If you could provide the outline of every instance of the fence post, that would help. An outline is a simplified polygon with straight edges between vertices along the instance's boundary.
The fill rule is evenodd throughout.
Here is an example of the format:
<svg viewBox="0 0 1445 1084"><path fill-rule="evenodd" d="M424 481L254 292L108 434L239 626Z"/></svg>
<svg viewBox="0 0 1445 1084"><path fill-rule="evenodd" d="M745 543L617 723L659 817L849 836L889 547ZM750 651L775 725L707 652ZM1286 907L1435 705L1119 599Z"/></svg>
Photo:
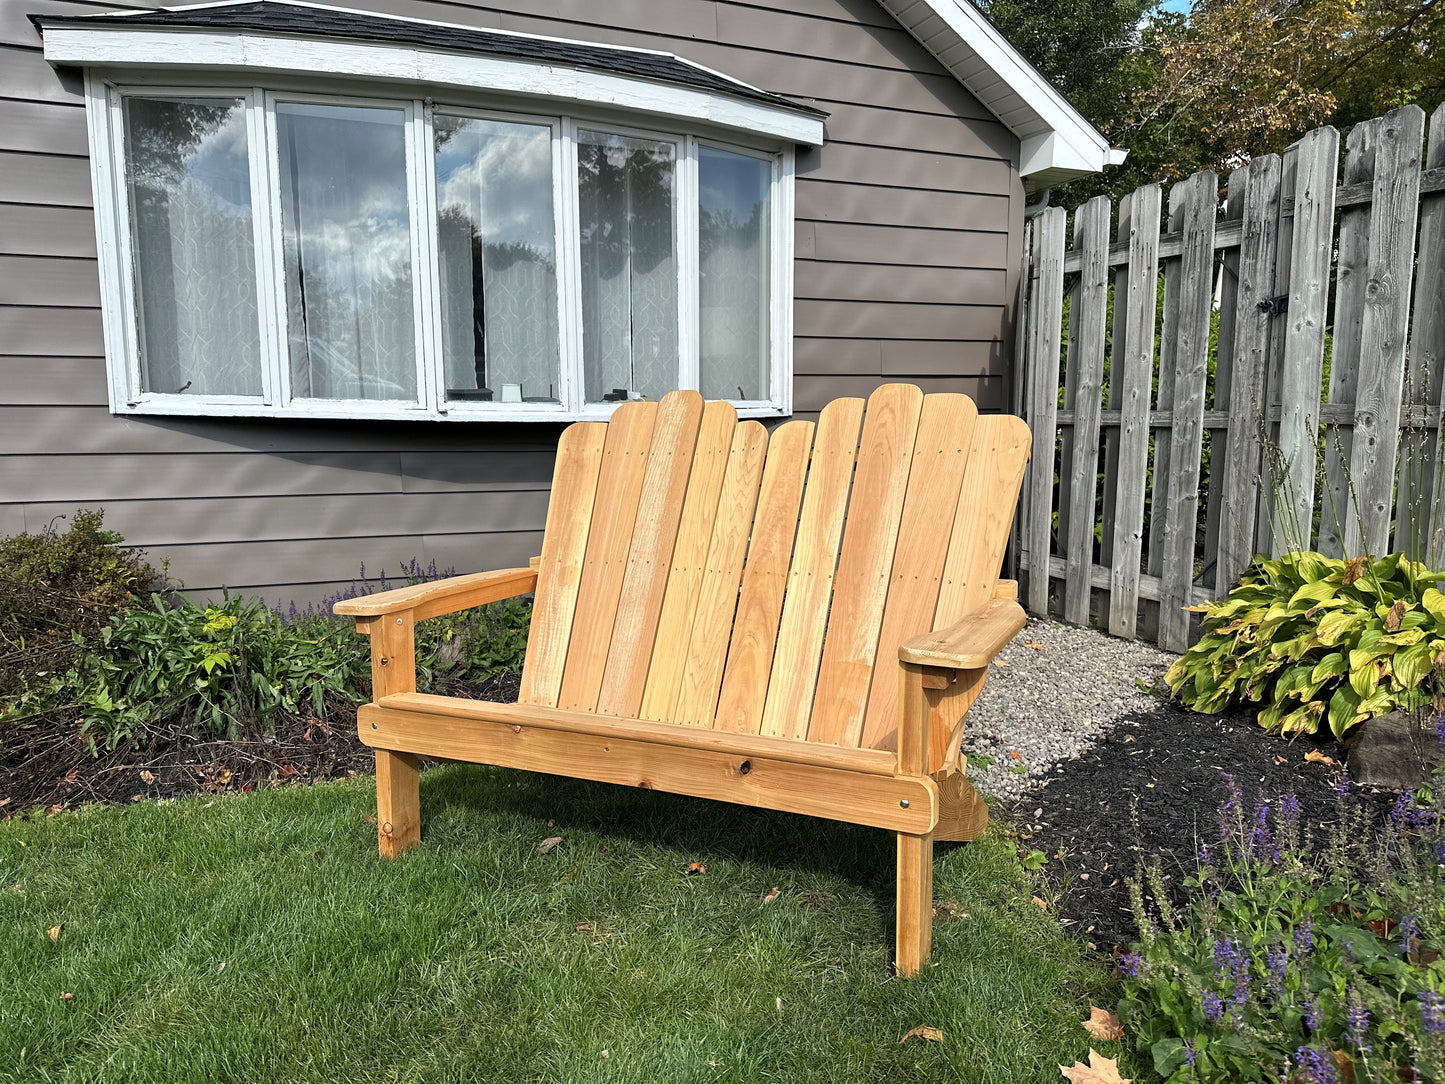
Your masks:
<svg viewBox="0 0 1445 1084"><path fill-rule="evenodd" d="M1242 228L1233 327L1232 367L1228 400L1229 422L1224 455L1216 586L1217 596L1222 597L1242 574L1256 553L1256 514L1262 451L1260 438L1267 433L1266 373L1271 335L1270 301L1275 263L1282 160L1270 154L1234 171L1230 180L1231 200L1236 183L1243 188Z"/></svg>
<svg viewBox="0 0 1445 1084"><path fill-rule="evenodd" d="M1130 198L1128 275L1126 298L1115 297L1116 310L1121 303L1126 306L1122 358L1116 341L1111 374L1111 401L1119 401L1121 412L1110 590L1109 632L1130 639L1136 632L1145 482L1148 460L1148 427L1153 364L1161 200L1159 185L1150 183L1136 190Z"/></svg>
<svg viewBox="0 0 1445 1084"><path fill-rule="evenodd" d="M1203 171L1174 186L1171 192L1171 218L1177 202L1183 227L1183 251L1178 268L1179 279L1170 458L1172 475L1164 511L1159 626L1159 643L1168 651L1183 652L1188 646L1190 615L1182 608L1190 604L1198 516L1204 409L1208 375L1218 177L1213 171ZM1154 508L1156 531L1160 509Z"/></svg>
<svg viewBox="0 0 1445 1084"><path fill-rule="evenodd" d="M1294 546L1308 547L1313 508L1321 375L1332 247L1339 137L1335 128L1327 126L1310 131L1298 143L1297 173L1293 185L1285 194L1294 198L1288 305L1288 328L1284 342L1279 388L1281 411L1278 444L1284 472L1283 491L1276 503L1273 548L1277 555Z"/></svg>
<svg viewBox="0 0 1445 1084"><path fill-rule="evenodd" d="M1072 471L1066 552L1065 621L1086 626L1090 616L1102 385L1107 310L1109 230L1111 205L1107 196L1097 196L1080 208L1075 217L1074 249L1081 254L1080 282L1071 306L1072 325L1078 329L1072 360L1075 374Z"/></svg>
<svg viewBox="0 0 1445 1084"><path fill-rule="evenodd" d="M1029 470L1029 554L1028 607L1042 616L1048 613L1055 454L1057 435L1057 400L1060 370L1065 210L1056 207L1043 210L1034 221L1034 270L1030 309L1030 411L1028 420L1035 438Z"/></svg>
<svg viewBox="0 0 1445 1084"><path fill-rule="evenodd" d="M1408 485L1406 457L1402 456L1398 491L1397 546L1402 533L1418 559L1437 569L1445 558L1445 513L1439 492L1445 436L1442 386L1445 382L1445 194L1434 193L1422 196L1413 319L1407 368L1405 402L1424 415L1420 420L1425 426L1417 451L1410 459L1419 462L1418 476ZM1425 168L1445 169L1445 104L1431 115Z"/></svg>
<svg viewBox="0 0 1445 1084"><path fill-rule="evenodd" d="M1409 314L1410 290L1420 186L1420 161L1424 135L1424 112L1416 105L1400 107L1378 120L1367 281L1361 328L1359 391L1356 397L1351 469L1361 514L1346 521L1345 546L1348 553L1387 553L1389 544Z"/></svg>

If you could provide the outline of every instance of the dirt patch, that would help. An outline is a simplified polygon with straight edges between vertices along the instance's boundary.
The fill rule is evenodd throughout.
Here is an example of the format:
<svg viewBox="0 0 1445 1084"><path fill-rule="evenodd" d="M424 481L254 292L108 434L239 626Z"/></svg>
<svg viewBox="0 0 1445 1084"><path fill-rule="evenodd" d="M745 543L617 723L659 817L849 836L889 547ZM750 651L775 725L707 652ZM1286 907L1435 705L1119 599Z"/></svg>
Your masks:
<svg viewBox="0 0 1445 1084"><path fill-rule="evenodd" d="M199 793L245 792L264 787L300 784L370 772L373 768L372 753L356 736L356 705L338 697L328 705L327 719L287 715L277 720L273 734L233 741L197 738L175 722L155 727L141 746L127 740L95 757L89 753L77 723L51 719L35 725L15 723L0 730L0 818L41 807L51 814L89 803L122 804L143 799L181 797ZM518 675L503 672L484 682L448 691L455 695L506 703L517 699L520 682Z"/></svg>

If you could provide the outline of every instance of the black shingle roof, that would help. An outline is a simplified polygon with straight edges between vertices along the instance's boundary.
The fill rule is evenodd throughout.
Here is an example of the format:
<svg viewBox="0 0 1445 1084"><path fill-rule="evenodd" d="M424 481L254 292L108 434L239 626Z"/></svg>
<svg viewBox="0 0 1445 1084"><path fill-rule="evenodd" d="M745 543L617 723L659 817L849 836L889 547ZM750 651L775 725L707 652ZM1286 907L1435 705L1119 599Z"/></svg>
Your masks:
<svg viewBox="0 0 1445 1084"><path fill-rule="evenodd" d="M106 13L98 16L31 15L36 26L82 26L91 25L246 30L304 36L387 42L530 60L629 75L706 90L823 117L822 111L732 80L669 54L622 49L582 42L463 27L289 3L284 0L249 0L239 3L208 7Z"/></svg>

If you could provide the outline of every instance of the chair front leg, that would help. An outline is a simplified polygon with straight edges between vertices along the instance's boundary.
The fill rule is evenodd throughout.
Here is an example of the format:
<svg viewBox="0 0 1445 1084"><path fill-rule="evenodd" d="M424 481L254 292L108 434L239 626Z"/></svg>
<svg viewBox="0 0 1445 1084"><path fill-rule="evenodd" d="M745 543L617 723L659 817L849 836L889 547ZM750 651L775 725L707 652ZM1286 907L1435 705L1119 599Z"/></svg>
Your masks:
<svg viewBox="0 0 1445 1084"><path fill-rule="evenodd" d="M916 975L930 955L932 926L933 834L913 835L897 833L896 943L896 971L902 978ZM925 684L928 668L910 663L900 663L897 774L915 777L927 775L929 770L931 714Z"/></svg>
<svg viewBox="0 0 1445 1084"><path fill-rule="evenodd" d="M419 780L419 761L414 754L377 749L376 753L377 825L379 850L384 857L393 858L420 843ZM357 625L371 636L373 701L378 702L386 696L402 692L414 692L416 688L414 616L410 611L369 618Z"/></svg>

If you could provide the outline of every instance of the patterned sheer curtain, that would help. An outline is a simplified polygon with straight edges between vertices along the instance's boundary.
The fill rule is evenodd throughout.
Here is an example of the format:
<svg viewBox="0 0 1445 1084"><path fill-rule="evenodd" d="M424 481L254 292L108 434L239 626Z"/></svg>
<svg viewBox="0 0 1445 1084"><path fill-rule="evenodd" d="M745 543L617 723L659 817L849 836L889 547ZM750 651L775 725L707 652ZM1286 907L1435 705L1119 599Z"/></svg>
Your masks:
<svg viewBox="0 0 1445 1084"><path fill-rule="evenodd" d="M702 394L708 399L766 400L769 392L771 183L772 167L769 161L704 145L699 147L700 368Z"/></svg>
<svg viewBox="0 0 1445 1084"><path fill-rule="evenodd" d="M251 196L244 103L240 99L166 98L127 95L123 100L129 204L142 391L169 394L259 396L263 390Z"/></svg>
<svg viewBox="0 0 1445 1084"><path fill-rule="evenodd" d="M434 118L442 330L446 396L449 400L558 402L559 340L552 165L552 129L545 125L438 114Z"/></svg>
<svg viewBox="0 0 1445 1084"><path fill-rule="evenodd" d="M678 385L678 291L674 217L676 144L583 129L577 132L580 211L584 383L587 402L642 396L657 398Z"/></svg>
<svg viewBox="0 0 1445 1084"><path fill-rule="evenodd" d="M405 110L394 108L342 106L282 101L276 106L291 384L294 397L411 401L417 399L415 326L410 227L406 172Z"/></svg>

